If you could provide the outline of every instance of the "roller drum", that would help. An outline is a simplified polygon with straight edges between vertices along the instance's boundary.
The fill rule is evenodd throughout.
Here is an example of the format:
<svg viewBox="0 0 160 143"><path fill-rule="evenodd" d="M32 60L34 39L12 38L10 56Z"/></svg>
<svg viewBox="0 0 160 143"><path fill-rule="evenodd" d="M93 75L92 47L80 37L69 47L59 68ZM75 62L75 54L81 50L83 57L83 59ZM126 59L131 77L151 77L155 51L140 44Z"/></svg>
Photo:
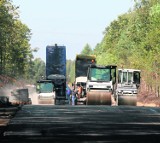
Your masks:
<svg viewBox="0 0 160 143"><path fill-rule="evenodd" d="M87 95L86 104L89 105L111 105L111 97L112 93L111 92L101 91L90 91L86 93L88 94Z"/></svg>
<svg viewBox="0 0 160 143"><path fill-rule="evenodd" d="M55 99L45 100L47 99L38 99L38 104L48 104L55 105Z"/></svg>
<svg viewBox="0 0 160 143"><path fill-rule="evenodd" d="M128 95L124 95L122 96L118 96L118 105L127 105L136 106L137 104L137 96L133 95L135 96Z"/></svg>

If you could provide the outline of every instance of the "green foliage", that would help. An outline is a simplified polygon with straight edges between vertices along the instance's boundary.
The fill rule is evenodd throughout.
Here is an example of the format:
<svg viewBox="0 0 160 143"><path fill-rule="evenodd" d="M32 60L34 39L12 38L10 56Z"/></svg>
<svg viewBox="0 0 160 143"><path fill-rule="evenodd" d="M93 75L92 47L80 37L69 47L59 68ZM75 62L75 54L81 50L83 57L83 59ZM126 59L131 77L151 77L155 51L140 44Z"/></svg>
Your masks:
<svg viewBox="0 0 160 143"><path fill-rule="evenodd" d="M101 42L92 50L89 44L86 44L80 54L87 55L96 55L98 65L99 64L105 65L110 64L115 64L119 67L123 65L123 67L128 68L137 68L142 70L142 76L147 86L152 88L157 89L156 83L160 83L160 43L159 45L160 37L160 0L135 0L135 5L133 10L120 16L115 20L107 27L106 27L104 32L104 36ZM33 60L33 56L32 52L37 51L37 49L32 50L29 43L31 36L31 32L29 28L18 19L19 16L17 11L18 7L16 7L12 4L11 0L0 0L0 75L2 74L19 78L25 78L31 81L35 81L39 79L39 77L45 75L45 63L41 59L37 59ZM74 82L75 72L75 61L67 60L67 79L69 83Z"/></svg>
<svg viewBox="0 0 160 143"><path fill-rule="evenodd" d="M31 61L33 57L29 42L31 37L31 32L29 28L18 19L19 16L17 11L18 7L15 7L11 2L13 1L7 0L1 0L0 3L0 51L0 74L11 76L17 78L25 78L29 77L28 72L30 65Z"/></svg>
<svg viewBox="0 0 160 143"><path fill-rule="evenodd" d="M91 55L92 53L92 49L89 44L86 44L81 52L82 55Z"/></svg>
<svg viewBox="0 0 160 143"><path fill-rule="evenodd" d="M45 79L45 62L39 58L36 58L36 59L30 62L30 66L28 72L27 71L28 75L28 80L29 78L31 82L34 83L38 80L42 79L44 77Z"/></svg>
<svg viewBox="0 0 160 143"><path fill-rule="evenodd" d="M119 68L122 64L126 68L137 68L143 70L142 75L143 79L149 87L156 89L158 87L151 87L156 85L160 79L160 43L159 45L160 37L160 0L135 0L135 5L134 10L124 14L118 17L118 19L113 21L109 26L105 28L104 37L102 41L97 45L93 51L96 55L98 63L103 64L116 64Z"/></svg>
<svg viewBox="0 0 160 143"><path fill-rule="evenodd" d="M71 84L72 83L73 83L75 79L74 80L75 76L75 61L69 60L67 60L66 67L66 73L67 77L65 78L67 78L67 82Z"/></svg>

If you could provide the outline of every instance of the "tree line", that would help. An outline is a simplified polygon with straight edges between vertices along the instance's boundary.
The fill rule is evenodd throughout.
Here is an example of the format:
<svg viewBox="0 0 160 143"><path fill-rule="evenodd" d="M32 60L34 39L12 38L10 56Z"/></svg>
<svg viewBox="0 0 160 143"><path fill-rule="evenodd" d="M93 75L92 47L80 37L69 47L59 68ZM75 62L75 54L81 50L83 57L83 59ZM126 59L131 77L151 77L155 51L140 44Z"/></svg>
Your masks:
<svg viewBox="0 0 160 143"><path fill-rule="evenodd" d="M110 23L110 25L105 28L103 33L104 35L102 40L95 47L91 48L89 44L87 44L82 48L82 52L79 54L92 54L96 55L97 63L103 65L113 64L118 66L118 68L124 67L125 68L133 68L140 69L142 72L141 79L144 91L155 92L157 96L159 96L160 74L160 8L160 0L134 0L135 2L134 8L128 10L128 12L121 15L116 19ZM39 77L45 75L45 63L40 59L34 59L33 54L38 49L32 49L30 43L29 43L32 35L31 31L28 26L22 23L19 19L18 7L14 6L11 0L1 0L0 3L0 75L3 75L18 78L23 78L31 81L32 82L36 81ZM67 78L69 82L74 82L74 60L67 60Z"/></svg>
<svg viewBox="0 0 160 143"><path fill-rule="evenodd" d="M28 27L28 26L22 23L19 19L18 7L17 7L13 5L11 0L1 0L0 3L0 73L1 77L6 77L6 79L8 79L7 77L13 77L16 79L24 79L30 80L38 78L38 76L44 74L43 68L44 70L45 63L40 59L33 60L33 52L36 52L36 49L31 49L30 41L31 37L31 31ZM4 81L0 77L1 86ZM6 80L6 83L10 81ZM38 66L39 68L36 67Z"/></svg>
<svg viewBox="0 0 160 143"><path fill-rule="evenodd" d="M98 64L103 65L113 64L118 66L118 68L133 68L141 70L141 92L148 91L149 94L152 93L159 97L160 91L160 51L160 0L135 0L134 8L129 10L128 12L121 15L116 19L110 23L110 25L105 28L103 38L90 53L96 55L97 61ZM87 49L88 48L84 47L83 52Z"/></svg>
<svg viewBox="0 0 160 143"><path fill-rule="evenodd" d="M160 74L160 0L135 0L135 5L133 10L131 10L124 14L119 16L118 19L111 22L110 26L106 27L104 33L104 37L102 41L95 47L94 52L96 54L98 63L103 64L115 64L119 67L123 66L125 68L136 68L142 71L141 82L142 80L142 86L145 91L154 92L159 96Z"/></svg>

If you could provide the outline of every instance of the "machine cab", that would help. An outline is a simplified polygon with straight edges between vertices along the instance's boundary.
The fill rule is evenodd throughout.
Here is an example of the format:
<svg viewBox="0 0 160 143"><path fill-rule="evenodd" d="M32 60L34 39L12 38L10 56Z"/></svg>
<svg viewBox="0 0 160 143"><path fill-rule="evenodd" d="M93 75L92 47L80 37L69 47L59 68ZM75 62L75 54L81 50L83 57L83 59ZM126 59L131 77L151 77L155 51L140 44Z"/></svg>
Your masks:
<svg viewBox="0 0 160 143"><path fill-rule="evenodd" d="M111 66L113 65L109 66L102 66L94 65L90 65L89 69L88 70L88 79L91 81L105 81L107 82L112 81L116 82L116 66Z"/></svg>
<svg viewBox="0 0 160 143"><path fill-rule="evenodd" d="M93 89L108 90L113 90L113 86L116 82L116 68L117 66L110 65L108 66L91 65L90 65L88 69L88 73L87 78L88 78L87 83L87 89L91 89L95 90Z"/></svg>
<svg viewBox="0 0 160 143"><path fill-rule="evenodd" d="M50 93L54 91L55 90L54 87L54 83L53 85L52 81L48 80L40 80L42 81L37 81L36 89L37 93Z"/></svg>
<svg viewBox="0 0 160 143"><path fill-rule="evenodd" d="M140 70L132 69L118 69L118 84L122 84L127 85L136 84L139 88L140 82Z"/></svg>

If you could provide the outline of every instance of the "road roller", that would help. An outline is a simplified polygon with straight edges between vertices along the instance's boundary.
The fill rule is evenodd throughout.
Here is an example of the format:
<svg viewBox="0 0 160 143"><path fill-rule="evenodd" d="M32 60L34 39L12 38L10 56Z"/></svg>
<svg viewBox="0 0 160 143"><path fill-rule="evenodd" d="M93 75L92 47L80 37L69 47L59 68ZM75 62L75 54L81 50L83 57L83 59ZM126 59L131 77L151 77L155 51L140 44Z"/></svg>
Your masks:
<svg viewBox="0 0 160 143"><path fill-rule="evenodd" d="M54 104L58 105L65 104L66 94L66 89L63 89L67 86L63 84L66 84L66 80L64 75L52 74L48 76L47 79L39 79L41 80L37 81L36 90L38 94L38 103L41 104Z"/></svg>
<svg viewBox="0 0 160 143"><path fill-rule="evenodd" d="M46 79L37 81L36 90L38 94L38 104L55 104L56 93L54 89L53 91L54 87L54 85L52 81L53 80L44 80Z"/></svg>
<svg viewBox="0 0 160 143"><path fill-rule="evenodd" d="M141 71L137 69L118 69L118 81L116 91L115 99L117 103L117 105L129 105L136 106L137 104L137 97L138 91L140 84L140 73Z"/></svg>
<svg viewBox="0 0 160 143"><path fill-rule="evenodd" d="M118 66L113 65L103 66L93 64L95 65L90 65L88 68L87 80L86 85L86 105L111 105L111 98L113 94L115 89L116 79L116 67Z"/></svg>

